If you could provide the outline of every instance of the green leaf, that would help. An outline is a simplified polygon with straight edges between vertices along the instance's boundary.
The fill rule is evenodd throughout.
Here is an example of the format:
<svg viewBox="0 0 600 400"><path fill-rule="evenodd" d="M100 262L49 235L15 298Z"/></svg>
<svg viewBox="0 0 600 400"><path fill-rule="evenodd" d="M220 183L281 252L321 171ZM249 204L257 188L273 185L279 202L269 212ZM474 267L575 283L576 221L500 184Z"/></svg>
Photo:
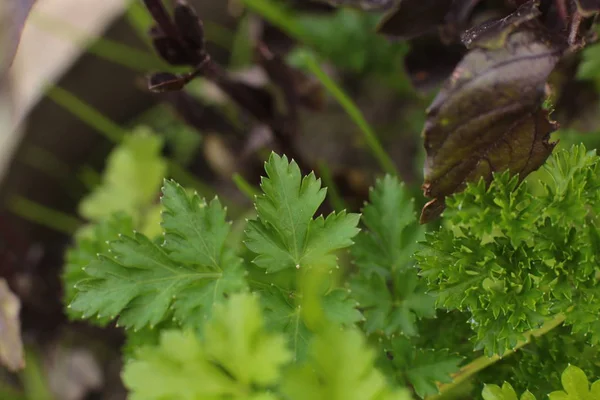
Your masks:
<svg viewBox="0 0 600 400"><path fill-rule="evenodd" d="M220 365L240 382L246 385L254 384L263 385L270 385L276 383L279 376L279 368L291 359L291 354L285 345L285 338L279 334L266 334L264 331L262 314L257 297L246 295L234 295L226 304L218 306L213 321L205 328L205 337L208 344L208 352L214 360L218 361Z"/></svg>
<svg viewBox="0 0 600 400"><path fill-rule="evenodd" d="M225 303L217 306L213 318L206 324L203 339L199 340L195 335L189 332L167 331L162 334L159 346L140 348L135 359L126 364L123 376L125 384L131 392L130 399L134 400L195 399L213 399L217 400L236 399L277 399L267 388L279 381L282 367L290 360L291 355L285 346L285 338L279 334L268 333L264 328L263 319L257 298L249 294L235 294Z"/></svg>
<svg viewBox="0 0 600 400"><path fill-rule="evenodd" d="M179 265L169 258L167 253L144 236L138 233L131 236L122 236L118 241L111 243L110 252L86 266L85 271L89 278L77 283L78 292L70 307L88 317L92 315L107 316L113 319L120 315L118 324L130 328L139 329L147 325L155 325L164 319L173 301L183 288L200 280L220 279L221 274L217 272L198 270L190 267Z"/></svg>
<svg viewBox="0 0 600 400"><path fill-rule="evenodd" d="M201 265L218 271L222 265L222 257L225 250L225 242L230 231L230 224L226 222L226 211L216 198L208 204L196 194L189 196L182 187L173 181L165 180L163 188L162 203L164 207L162 225L165 231L165 242L163 246L173 260L184 263Z"/></svg>
<svg viewBox="0 0 600 400"><path fill-rule="evenodd" d="M296 14L296 21L303 27L312 48L321 56L345 71L350 71L361 74L390 77L392 82L404 90L408 89L407 80L403 73L397 67L408 50L407 44L399 41L390 41L375 32L376 25L380 17L370 13L358 12L354 10L340 9L331 13L323 14L310 13L306 14ZM289 58L292 63L300 54L300 48L290 54Z"/></svg>
<svg viewBox="0 0 600 400"><path fill-rule="evenodd" d="M399 382L412 385L416 393L422 398L439 393L437 383L449 383L453 381L451 375L457 372L462 361L461 357L449 354L448 350L429 350L420 348L411 341L404 337L397 337L391 340L391 347L388 351L393 358L391 361L393 373Z"/></svg>
<svg viewBox="0 0 600 400"><path fill-rule="evenodd" d="M422 351L418 353L413 365L408 368L407 373L408 379L414 387L417 394L422 397L432 394L438 393L437 382L448 383L452 381L451 374L457 372L462 361L461 357L455 357L448 356L444 359L439 359L439 353L431 351Z"/></svg>
<svg viewBox="0 0 600 400"><path fill-rule="evenodd" d="M413 200L398 179L388 175L376 183L370 194L369 203L364 207L362 221L367 228L356 237L356 244L350 249L360 272L351 279L352 297L357 301L365 317L365 329L367 333L380 332L386 335L398 333L414 337L418 332L416 324L417 319L434 317L435 313L435 298L426 293L426 285L418 276L414 264L413 256L418 244L424 237L424 229L418 222L415 213Z"/></svg>
<svg viewBox="0 0 600 400"><path fill-rule="evenodd" d="M578 67L577 73L577 77L584 80L589 80L594 82L597 87L600 87L600 44L596 44L586 47L582 52L582 60Z"/></svg>
<svg viewBox="0 0 600 400"><path fill-rule="evenodd" d="M176 295L176 299L174 305L174 318L181 324L186 327L200 328L213 312L213 306L219 303L229 295L240 291L246 289L245 272L239 259L232 255L229 259L224 259L224 268L219 274L212 279L207 280L201 279L193 282Z"/></svg>
<svg viewBox="0 0 600 400"><path fill-rule="evenodd" d="M373 399L382 400L386 399L409 400L410 396L407 391L394 389L389 386L383 374L374 367L375 354L373 350L367 347L365 339L357 329L340 330L339 328L331 327L318 334L311 343L307 362L303 365L294 367L285 375L282 386L282 393L291 400L368 400Z"/></svg>
<svg viewBox="0 0 600 400"><path fill-rule="evenodd" d="M520 400L536 400L536 398L531 392L527 391L525 391L521 396Z"/></svg>
<svg viewBox="0 0 600 400"><path fill-rule="evenodd" d="M424 239L424 227L418 224L414 207L414 200L398 178L387 175L382 179L377 181L369 196L369 202L363 209L362 222L368 230L360 232L356 238L356 243L351 250L356 263L362 272L376 272L388 277L392 271L405 271L410 269L414 264L412 257L420 241Z"/></svg>
<svg viewBox="0 0 600 400"><path fill-rule="evenodd" d="M529 390L539 398L546 398L547 394L555 390L559 384L562 373L569 364L575 364L592 376L600 376L600 366L598 362L600 352L597 346L590 346L585 335L573 333L571 327L562 325L541 336L533 339L527 345L525 351L519 351L509 357L505 357L501 360L478 374L478 378L486 382L498 382L509 381L518 393Z"/></svg>
<svg viewBox="0 0 600 400"><path fill-rule="evenodd" d="M347 290L339 288L333 290L323 297L322 302L323 309L328 321L345 326L349 326L363 320L363 316L360 311L356 309L356 302Z"/></svg>
<svg viewBox="0 0 600 400"><path fill-rule="evenodd" d="M482 394L484 400L517 400L517 394L509 383L504 383L501 389L498 385L485 385Z"/></svg>
<svg viewBox="0 0 600 400"><path fill-rule="evenodd" d="M65 256L66 260L62 276L63 286L65 291L64 300L64 304L70 304L74 298L77 292L75 285L80 281L88 277L84 270L87 265L96 260L99 254L104 253L108 251L110 242L118 239L119 234L123 232L133 232L133 222L130 217L122 213L117 213L96 224L89 225L80 230L75 236L75 242L73 246L68 249ZM81 314L75 312L72 307L67 307L67 315L71 318L81 318ZM107 322L106 319L100 322Z"/></svg>
<svg viewBox="0 0 600 400"><path fill-rule="evenodd" d="M429 235L426 243L416 254L422 276L426 278L430 289L435 292L439 306L449 310L467 311L471 316L471 326L476 333L476 349L483 349L487 355L502 354L524 338L524 334L563 312L566 317L565 324L572 326L573 332L587 335L587 342L597 345L600 341L600 330L597 276L599 261L597 250L599 241L597 215L600 208L600 158L581 146L557 152L538 175L544 179L540 193L533 193L528 185L520 183L520 178L507 172L496 174L488 187L482 179L478 184L471 184L462 192L448 198L443 227L438 231Z"/></svg>
<svg viewBox="0 0 600 400"><path fill-rule="evenodd" d="M169 317L172 309L175 318L182 326L199 328L211 312L213 305L221 301L228 295L245 288L244 275L241 265L241 260L224 246L230 225L225 221L225 212L217 200L213 200L207 207L196 194L190 197L183 189L173 182L165 182L162 204L165 208L163 223L165 231L165 242L161 248L142 234L136 233L131 237L125 236L110 244L108 251L85 268L88 278L77 284L78 293L71 304L71 308L86 315L108 316L112 319L119 315L119 324L129 328L139 329L148 325L152 327Z"/></svg>
<svg viewBox="0 0 600 400"><path fill-rule="evenodd" d="M303 321L301 307L298 303L295 292L285 290L273 285L259 291L262 305L265 311L265 319L269 329L285 333L295 360L303 360L306 356L308 345L312 335ZM324 313L328 321L345 326L349 326L363 319L362 315L355 307L355 302L344 289L334 289L322 298L322 305Z"/></svg>
<svg viewBox="0 0 600 400"><path fill-rule="evenodd" d="M285 333L288 340L288 345L291 349L294 356L294 360L303 359L306 354L308 344L311 334L302 321L301 310L295 299L295 292L284 290L276 286L271 286L259 291L262 305L264 310L267 327L272 330Z"/></svg>
<svg viewBox="0 0 600 400"><path fill-rule="evenodd" d="M351 283L353 298L359 303L359 308L365 317L365 329L367 333L380 332L388 336L397 333L409 336L418 335L417 319L424 318L432 318L435 314L435 298L425 293L426 286L420 282L417 272L414 270L409 273L395 273L393 281L393 293L391 292L387 281L379 275L364 276L360 275L354 278Z"/></svg>
<svg viewBox="0 0 600 400"><path fill-rule="evenodd" d="M96 221L120 211L134 217L134 222L136 226L142 221L148 208L152 206L158 195L161 183L166 173L167 167L166 161L161 154L163 143L161 138L145 128L140 128L133 134L125 137L122 143L114 149L108 158L107 164L102 183L80 203L80 214L91 221Z"/></svg>
<svg viewBox="0 0 600 400"><path fill-rule="evenodd" d="M600 390L600 381L595 382L590 389L589 381L584 372L579 368L573 365L569 365L562 373L561 380L564 391L557 391L549 394L549 400L595 400L599 398Z"/></svg>
<svg viewBox="0 0 600 400"><path fill-rule="evenodd" d="M300 268L304 266L315 266L332 267L336 265L335 251L352 245L352 239L358 232L357 225L359 218L358 214L332 213L326 219L321 216L316 219L311 219L324 199L326 190L322 188L320 182L313 173L303 178L297 164L293 160L290 164L286 156L281 157L273 153L266 164L265 168L268 177L263 179L261 184L264 194L256 199L257 219L248 222L246 246L257 255L253 262L270 273L290 268Z"/></svg>

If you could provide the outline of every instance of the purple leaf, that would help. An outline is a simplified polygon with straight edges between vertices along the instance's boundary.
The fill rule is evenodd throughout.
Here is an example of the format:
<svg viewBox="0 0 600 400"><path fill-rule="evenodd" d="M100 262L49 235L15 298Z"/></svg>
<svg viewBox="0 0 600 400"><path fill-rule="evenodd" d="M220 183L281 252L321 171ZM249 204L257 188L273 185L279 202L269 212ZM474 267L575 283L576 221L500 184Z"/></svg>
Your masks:
<svg viewBox="0 0 600 400"><path fill-rule="evenodd" d="M423 187L425 196L433 199L423 210L421 221L428 222L437 216L443 209L444 198L463 189L467 183L483 178L490 180L493 172L509 170L523 178L543 164L555 145L548 141L549 134L557 128L542 108L545 83L562 54L563 48L554 44L533 24L514 31L512 26L503 26L499 35L506 31L511 32L502 40L492 41L500 47L489 48L491 41L485 40L486 46L472 49L457 66L454 72L428 109L428 117L424 128L425 148L427 153Z"/></svg>
<svg viewBox="0 0 600 400"><path fill-rule="evenodd" d="M154 74L150 76L148 85L150 90L158 93L172 91L177 91L182 90L185 85L189 82L189 78L185 76L176 75L168 72L160 72Z"/></svg>

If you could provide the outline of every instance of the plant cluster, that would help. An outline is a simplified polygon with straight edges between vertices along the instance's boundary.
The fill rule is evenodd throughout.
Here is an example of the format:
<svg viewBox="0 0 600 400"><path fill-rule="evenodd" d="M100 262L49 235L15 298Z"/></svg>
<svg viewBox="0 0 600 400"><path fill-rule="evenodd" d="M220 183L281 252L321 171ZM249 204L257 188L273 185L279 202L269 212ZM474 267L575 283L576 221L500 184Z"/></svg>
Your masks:
<svg viewBox="0 0 600 400"><path fill-rule="evenodd" d="M411 191L393 174L395 168L354 106L318 65L311 51L302 49L288 55L301 72L261 42L254 51L275 92L233 79L206 52L203 25L187 3L176 0L172 14L158 1L144 1L156 23L152 30L153 45L164 60L187 71L155 73L149 80L153 91L179 91L199 76L219 87L240 109L271 130L284 155L269 154L259 192L243 180L255 209L249 216L229 211L218 196L210 201L167 178L162 141L149 131L129 135L111 155L102 184L82 202L80 213L89 221L68 253L64 279L69 317L124 327L127 337L123 378L134 399L462 399L509 400L542 398L580 400L600 399L599 382L590 385L587 377L600 377L598 345L600 341L600 239L598 221L600 209L600 157L581 146L555 152L548 136L558 127L550 118L546 86L558 64L586 41L599 4L580 1L516 1L486 8L474 2L402 1L379 26L382 33L412 39L431 34L448 44L459 39L465 48L450 63L454 72L428 109L425 127L425 195L433 199L423 209L420 223L442 216L439 228L419 224ZM341 198L335 212L323 212L327 191L292 143L301 109L318 109L321 92L305 72L312 72L358 123L383 167L391 173L375 181L360 214L345 211ZM334 41L320 43L329 31L314 21L291 18L280 2L248 0L244 3L313 45L313 50L357 74L371 73L391 83L395 59L404 56L412 83L420 86L409 61L414 50L373 35L360 36L368 48L354 53L357 58L344 58ZM336 13L331 27L355 32L374 22L347 11ZM388 11L392 1L337 1L332 3ZM470 26L482 9L494 9L496 18ZM385 63L370 62L378 51ZM419 64L421 73L431 66Z"/></svg>
<svg viewBox="0 0 600 400"><path fill-rule="evenodd" d="M343 212L314 217L327 192L313 173L303 177L296 163L273 153L266 163L261 194L255 198L255 217L239 222L244 232L227 220L226 209L217 198L208 202L169 179L163 182L160 204L151 195L137 199L134 215L127 195L82 231L76 244L70 251L64 277L69 314L74 318L86 318L101 324L114 323L125 328L128 336L124 380L134 398L396 399L445 397L468 398L483 389L483 399L515 399L513 387L526 392L526 400L556 390L562 371L574 363L593 376L600 375L597 346L598 265L596 260L599 157L581 147L557 153L537 176L544 183L539 187L522 182L506 173L497 175L487 189L483 181L448 199L441 229L427 234L416 218L413 200L399 180L389 175L376 182L361 215ZM94 199L114 187L137 179L134 175L109 176L123 154L135 147L137 155L157 138L148 132L138 132L114 151L102 185L83 202L82 211L93 209ZM571 366L562 376L568 399L587 399L581 380ZM160 155L129 158L128 171L142 167L156 169L163 163ZM565 382L564 374L576 374L577 390ZM140 184L155 187L162 184L158 175ZM512 384L497 388L498 376Z"/></svg>

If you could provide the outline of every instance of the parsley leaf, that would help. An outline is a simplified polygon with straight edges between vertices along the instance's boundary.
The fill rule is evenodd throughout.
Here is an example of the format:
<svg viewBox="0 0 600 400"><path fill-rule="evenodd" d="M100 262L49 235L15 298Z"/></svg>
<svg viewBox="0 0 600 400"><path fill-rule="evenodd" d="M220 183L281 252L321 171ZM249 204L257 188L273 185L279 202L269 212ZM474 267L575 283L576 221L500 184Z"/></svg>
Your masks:
<svg viewBox="0 0 600 400"><path fill-rule="evenodd" d="M351 282L352 293L365 317L365 327L366 333L381 332L388 336L397 333L409 336L418 335L417 318L432 318L435 314L435 298L425 293L425 287L421 283L415 270L410 273L397 273L388 281L380 275L375 274L370 276L358 275ZM388 282L392 282L393 290L389 287Z"/></svg>
<svg viewBox="0 0 600 400"><path fill-rule="evenodd" d="M265 311L265 318L270 329L285 333L296 360L301 360L305 359L312 334L306 326L302 318L302 308L298 301L296 292L283 289L275 285L259 289L261 301ZM349 326L363 319L361 314L355 307L354 301L344 289L337 288L326 294L322 299L321 305L327 320L342 326Z"/></svg>
<svg viewBox="0 0 600 400"><path fill-rule="evenodd" d="M362 334L356 329L341 330L337 327L330 327L318 334L310 344L309 357L304 365L292 367L290 371L285 375L282 386L283 393L291 400L389 400L393 399L402 400L409 400L410 396L408 392L391 388L382 373L374 367L375 352L366 345L366 341Z"/></svg>
<svg viewBox="0 0 600 400"><path fill-rule="evenodd" d="M294 360L306 358L305 357L311 333L302 321L301 308L297 303L295 297L295 292L285 290L276 286L269 286L259 291L262 305L265 313L265 318L268 328L277 331L285 333L294 356Z"/></svg>
<svg viewBox="0 0 600 400"><path fill-rule="evenodd" d="M590 386L587 376L580 368L570 364L563 372L561 378L562 385L564 390L560 391L555 391L547 395L549 400L596 400L600 398L600 380L596 381ZM482 394L483 400L517 400L516 392L510 384L505 382L502 387L495 385L485 385ZM525 391L519 400L536 400L536 398L530 391Z"/></svg>
<svg viewBox="0 0 600 400"><path fill-rule="evenodd" d="M208 204L196 194L192 196L188 196L184 189L172 180L164 182L162 203L164 207L162 225L165 231L165 242L163 246L173 260L184 263L202 265L217 270L221 268L225 242L230 231L230 224L225 222L226 216L226 211L221 205L217 197Z"/></svg>
<svg viewBox="0 0 600 400"><path fill-rule="evenodd" d="M370 191L369 202L363 209L362 222L368 230L360 232L356 239L356 244L351 248L356 263L362 271L379 273L384 276L389 276L392 271L405 271L411 268L414 264L412 257L418 246L418 242L424 239L424 227L418 224L414 208L414 201L405 187L396 177L386 175L383 179L379 179Z"/></svg>
<svg viewBox="0 0 600 400"><path fill-rule="evenodd" d="M133 231L133 222L130 217L122 213L117 213L109 217L98 223L86 226L76 233L74 245L68 249L65 256L66 262L62 276L65 293L64 298L65 304L70 304L77 293L75 286L78 282L89 277L84 269L90 263L96 259L98 254L108 251L110 242L118 239L119 232L129 232ZM67 307L67 315L71 318L81 318L81 313L77 313L72 307ZM98 321L102 324L108 321Z"/></svg>
<svg viewBox="0 0 600 400"><path fill-rule="evenodd" d="M299 268L303 266L318 266L332 267L336 265L336 258L333 252L353 244L352 239L358 232L357 227L359 215L343 212L330 214L327 218L312 218L325 197L326 189L322 188L320 180L315 177L314 172L302 179L300 169L294 161L289 162L286 156L281 157L273 153L266 164L265 169L268 177L262 179L261 187L265 193L256 199L257 219L248 222L246 246L258 256L252 261L270 273L290 268Z"/></svg>
<svg viewBox="0 0 600 400"><path fill-rule="evenodd" d="M412 385L415 391L421 398L438 393L438 388L437 383L448 383L452 381L451 375L459 370L459 365L462 361L461 357L451 354L446 350L422 349L406 337L396 337L386 344L389 348L384 350L391 355L391 360L386 358L387 362L385 364L388 372L397 379L401 384Z"/></svg>
<svg viewBox="0 0 600 400"><path fill-rule="evenodd" d="M598 192L600 185L600 157L581 146L576 146L571 149L559 151L552 155L539 175L543 179L539 193L533 193L530 187L508 173L496 174L488 187L483 180L476 184L469 184L463 192L447 198L447 208L444 213L445 224L440 230L429 235L427 242L417 254L421 274L426 278L431 289L437 291L438 305L449 310L469 311L471 325L476 334L476 349L484 349L486 355L502 354L524 338L524 334L562 313L566 316L566 325L570 325L575 333L586 335L589 342L596 345L600 342L600 323L597 317L599 312L597 276L598 265L597 244L600 240L597 223L597 212L600 208Z"/></svg>
<svg viewBox="0 0 600 400"><path fill-rule="evenodd" d="M549 394L549 400L594 400L600 398L600 380L596 381L590 386L585 373L579 368L570 364L562 374L561 379L564 391L557 391Z"/></svg>
<svg viewBox="0 0 600 400"><path fill-rule="evenodd" d="M134 134L125 137L123 141L109 156L101 185L85 198L80 204L80 214L91 221L98 221L120 211L132 216L136 227L140 224L149 208L151 208L159 192L161 183L167 169L167 164L161 153L163 142L161 138L145 128L139 128Z"/></svg>
<svg viewBox="0 0 600 400"><path fill-rule="evenodd" d="M515 391L511 385L505 382L502 387L495 385L485 385L482 394L483 400L518 400L517 395ZM521 400L535 400L535 396L529 392L524 392L520 399Z"/></svg>
<svg viewBox="0 0 600 400"><path fill-rule="evenodd" d="M322 300L323 310L327 320L344 326L349 326L363 320L364 318L360 311L356 309L356 302L349 294L347 290L338 288L329 292Z"/></svg>
<svg viewBox="0 0 600 400"><path fill-rule="evenodd" d="M203 340L199 340L195 335L189 332L167 331L162 334L159 346L140 348L135 359L126 365L123 375L124 382L131 392L130 400L192 399L208 398L215 399L277 399L267 388L280 380L281 368L290 360L291 355L285 346L285 339L279 334L272 334L265 330L258 298L249 294L235 294L226 303L218 305L212 318L205 326Z"/></svg>
<svg viewBox="0 0 600 400"><path fill-rule="evenodd" d="M87 315L104 313L112 318L120 313L119 324L136 329L149 325L155 325L164 319L175 297L184 287L202 279L218 279L222 274L211 271L200 271L190 267L179 265L169 258L168 254L142 234L137 233L132 236L123 236L117 241L110 244L111 253L103 255L88 265L84 271L91 277L76 284L79 291L70 307Z"/></svg>
<svg viewBox="0 0 600 400"><path fill-rule="evenodd" d="M102 313L112 318L120 314L119 324L136 329L157 324L167 318L172 307L177 321L185 327L200 327L214 304L222 300L226 295L245 288L244 273L241 267L241 260L224 247L229 225L225 220L225 212L216 199L206 207L197 195L190 196L174 182L165 181L162 203L165 209L163 220L166 242L160 247L138 232L130 236L124 236L110 244L108 251L84 269L89 278L77 284L78 293L71 304L73 310L89 315Z"/></svg>
<svg viewBox="0 0 600 400"><path fill-rule="evenodd" d="M365 327L366 333L381 332L388 336L398 332L412 337L418 333L416 323L418 318L432 318L435 314L435 299L426 293L426 286L417 275L412 256L416 249L418 241L424 237L424 228L418 224L414 209L414 201L397 178L387 176L377 182L370 194L369 204L364 207L362 220L368 230L360 232L351 251L359 271L351 281L352 295L357 300L366 320Z"/></svg>

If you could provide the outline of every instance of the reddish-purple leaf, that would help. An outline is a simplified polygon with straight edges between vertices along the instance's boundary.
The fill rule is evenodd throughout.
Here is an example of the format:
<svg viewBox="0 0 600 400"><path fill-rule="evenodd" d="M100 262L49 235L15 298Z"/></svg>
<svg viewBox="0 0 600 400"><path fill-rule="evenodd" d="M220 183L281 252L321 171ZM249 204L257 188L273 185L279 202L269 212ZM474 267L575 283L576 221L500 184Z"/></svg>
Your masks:
<svg viewBox="0 0 600 400"><path fill-rule="evenodd" d="M202 23L194 9L185 2L181 0L179 0L174 10L174 22L181 35L190 47L197 51L203 51L204 47L204 32Z"/></svg>
<svg viewBox="0 0 600 400"><path fill-rule="evenodd" d="M172 65L178 66L189 65L189 54L181 48L180 44L177 40L170 37L162 36L157 36L152 39L152 43L159 56Z"/></svg>
<svg viewBox="0 0 600 400"><path fill-rule="evenodd" d="M539 7L540 0L530 0L523 4L513 13L504 18L485 22L466 31L460 36L463 43L467 48L480 47L497 48L503 46L505 41L509 34L525 23L538 18L541 14Z"/></svg>
<svg viewBox="0 0 600 400"><path fill-rule="evenodd" d="M144 4L150 13L157 25L164 35L174 38L178 37L178 31L166 9L163 4L161 0L143 0Z"/></svg>
<svg viewBox="0 0 600 400"><path fill-rule="evenodd" d="M545 85L548 77L562 54L563 48L552 43L537 25L524 25L519 29L508 34L502 46L498 48L476 48L470 51L454 70L451 78L437 96L428 110L428 116L424 130L426 155L424 188L425 196L435 199L424 208L421 218L426 223L442 211L445 197L463 189L467 183L482 178L490 179L493 172L509 169L523 177L540 166L550 154L555 144L548 143L549 135L556 127L541 108L545 95Z"/></svg>
<svg viewBox="0 0 600 400"><path fill-rule="evenodd" d="M206 54L204 50L204 36L201 22L198 18L193 9L182 0L177 1L173 17L168 13L161 0L143 0L145 4L156 24L150 31L154 46L163 59L173 65L188 65L196 68L206 60Z"/></svg>
<svg viewBox="0 0 600 400"><path fill-rule="evenodd" d="M148 86L151 91L161 93L159 92L177 91L182 89L189 81L189 76L181 76L166 72L160 72L150 75Z"/></svg>

